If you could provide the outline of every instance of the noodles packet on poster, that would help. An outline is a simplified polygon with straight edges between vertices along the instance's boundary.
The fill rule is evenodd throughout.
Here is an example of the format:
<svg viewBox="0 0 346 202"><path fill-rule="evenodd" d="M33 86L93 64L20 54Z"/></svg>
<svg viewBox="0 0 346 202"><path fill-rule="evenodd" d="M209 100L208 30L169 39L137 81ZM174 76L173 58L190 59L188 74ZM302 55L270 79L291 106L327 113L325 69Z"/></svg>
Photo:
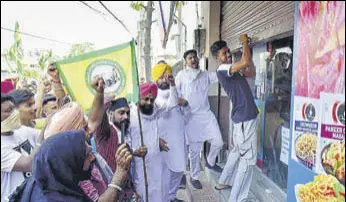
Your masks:
<svg viewBox="0 0 346 202"><path fill-rule="evenodd" d="M319 141L319 145L317 155L317 169L319 173L325 173L330 174L334 176L338 179L340 183L345 184L345 95L325 93L320 94L322 116L321 117L321 129Z"/></svg>
<svg viewBox="0 0 346 202"><path fill-rule="evenodd" d="M316 154L318 141L318 137L320 112L320 103L318 99L314 99L310 98L295 96L294 105L294 113L293 132L292 139L293 137L292 148L292 159L296 161L306 167L314 171L315 171L316 159Z"/></svg>

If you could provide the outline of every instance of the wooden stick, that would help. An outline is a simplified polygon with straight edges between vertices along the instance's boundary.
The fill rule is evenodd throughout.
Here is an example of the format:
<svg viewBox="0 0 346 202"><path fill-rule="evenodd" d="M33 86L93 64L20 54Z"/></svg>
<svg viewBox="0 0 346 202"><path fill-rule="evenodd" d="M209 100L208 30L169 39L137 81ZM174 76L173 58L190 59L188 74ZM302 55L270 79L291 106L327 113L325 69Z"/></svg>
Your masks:
<svg viewBox="0 0 346 202"><path fill-rule="evenodd" d="M146 198L146 202L150 201L148 199L148 184L147 173L145 159L145 155L143 158L143 164L144 176L145 182ZM141 142L142 148L144 145L143 133L141 119L140 114L140 110L139 105L138 103L137 109L139 125L140 130Z"/></svg>

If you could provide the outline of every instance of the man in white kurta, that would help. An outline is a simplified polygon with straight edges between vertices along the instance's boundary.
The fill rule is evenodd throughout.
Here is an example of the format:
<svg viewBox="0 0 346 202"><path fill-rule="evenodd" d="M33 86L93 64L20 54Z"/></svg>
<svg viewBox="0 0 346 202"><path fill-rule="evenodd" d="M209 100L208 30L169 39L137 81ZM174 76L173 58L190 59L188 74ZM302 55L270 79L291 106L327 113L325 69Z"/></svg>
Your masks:
<svg viewBox="0 0 346 202"><path fill-rule="evenodd" d="M223 142L219 126L214 114L210 109L208 98L208 90L210 85L218 82L217 76L215 72L204 72L199 69L199 61L195 49L185 52L184 57L187 67L179 72L176 77L176 80L178 95L188 101L189 105L189 110L184 114L186 122L185 125L185 129L189 146L191 170L191 178L190 180L193 186L197 189L201 189L202 186L198 179L200 174L200 154L204 142L208 140L211 144L210 152L207 158L206 166L211 169L220 172L222 169L215 164L216 158L223 145Z"/></svg>
<svg viewBox="0 0 346 202"><path fill-rule="evenodd" d="M145 83L140 86L141 96L141 100L139 105L143 136L143 142L147 149L147 153L145 159L148 182L148 196L150 202L163 202L164 200L162 192L162 167L161 150L166 150L167 146L159 143L161 143L158 132L158 119L164 111L177 104L177 95L175 87L171 87L171 95L168 103L160 107L159 107L154 104L157 93L157 85L150 83ZM143 166L143 158L134 155L132 167L133 175L133 181L137 191L140 193L141 201L145 201L146 197L145 184ZM131 122L129 130L129 134L126 141L135 153L137 153L138 149L142 147L139 123L138 119L137 106L131 112Z"/></svg>
<svg viewBox="0 0 346 202"><path fill-rule="evenodd" d="M158 121L158 126L159 136L169 143L169 152L161 152L162 160L162 177L164 201L162 202L184 202L176 198L176 194L185 171L186 167L186 149L184 123L183 116L180 105L187 103L181 100L180 104L162 113ZM170 66L166 64L158 64L152 68L152 78L158 87L158 94L155 103L160 109L166 102L167 104L170 94L170 90L167 78L172 75L172 70Z"/></svg>

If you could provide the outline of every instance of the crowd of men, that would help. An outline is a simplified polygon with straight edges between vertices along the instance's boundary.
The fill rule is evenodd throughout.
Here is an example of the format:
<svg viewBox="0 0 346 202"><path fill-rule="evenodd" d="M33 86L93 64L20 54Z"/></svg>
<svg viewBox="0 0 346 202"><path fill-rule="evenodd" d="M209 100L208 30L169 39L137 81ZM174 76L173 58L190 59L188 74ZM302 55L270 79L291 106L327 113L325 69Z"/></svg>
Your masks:
<svg viewBox="0 0 346 202"><path fill-rule="evenodd" d="M252 169L256 161L257 142L256 138L257 116L258 112L249 85L244 77L254 75L254 68L246 35L242 35L240 39L243 45L243 53L241 61L233 62L226 41L217 41L209 48L219 66L216 72L201 71L196 50L189 50L183 54L186 65L174 78L171 67L162 60L152 68L152 82L140 83L140 102L131 104L124 98L104 96L105 81L101 78L96 78L91 85L96 92L90 112L87 116L79 104L70 100L66 94L54 63L49 65L48 73L52 79L52 86L47 87L43 82L39 82L36 94L25 88L17 89L16 82L5 80L1 86L1 202L8 201L94 201L145 202L179 202L176 196L178 189L186 187L186 177L184 173L190 159L190 183L196 189L203 189L200 180L200 155L204 141L210 141L211 147L205 166L211 170L222 173L215 190L232 189L229 202L240 202L247 197L252 177ZM218 82L223 87L233 104L232 119L235 128L232 149L224 170L216 164L216 156L224 145L218 123L210 107L208 99L208 90L210 85Z"/></svg>

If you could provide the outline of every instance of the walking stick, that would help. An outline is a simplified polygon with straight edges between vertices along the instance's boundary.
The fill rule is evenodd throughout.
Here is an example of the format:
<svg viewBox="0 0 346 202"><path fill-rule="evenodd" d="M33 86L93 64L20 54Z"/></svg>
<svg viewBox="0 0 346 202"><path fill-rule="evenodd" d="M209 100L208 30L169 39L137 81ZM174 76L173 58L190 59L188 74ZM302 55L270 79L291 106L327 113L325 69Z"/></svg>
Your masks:
<svg viewBox="0 0 346 202"><path fill-rule="evenodd" d="M150 201L148 199L148 184L147 173L145 159L145 155L143 158L143 162L144 178L145 182L146 198L146 202ZM139 124L140 130L141 142L142 148L144 145L143 134L141 121L140 112L139 106L137 106L137 111Z"/></svg>

